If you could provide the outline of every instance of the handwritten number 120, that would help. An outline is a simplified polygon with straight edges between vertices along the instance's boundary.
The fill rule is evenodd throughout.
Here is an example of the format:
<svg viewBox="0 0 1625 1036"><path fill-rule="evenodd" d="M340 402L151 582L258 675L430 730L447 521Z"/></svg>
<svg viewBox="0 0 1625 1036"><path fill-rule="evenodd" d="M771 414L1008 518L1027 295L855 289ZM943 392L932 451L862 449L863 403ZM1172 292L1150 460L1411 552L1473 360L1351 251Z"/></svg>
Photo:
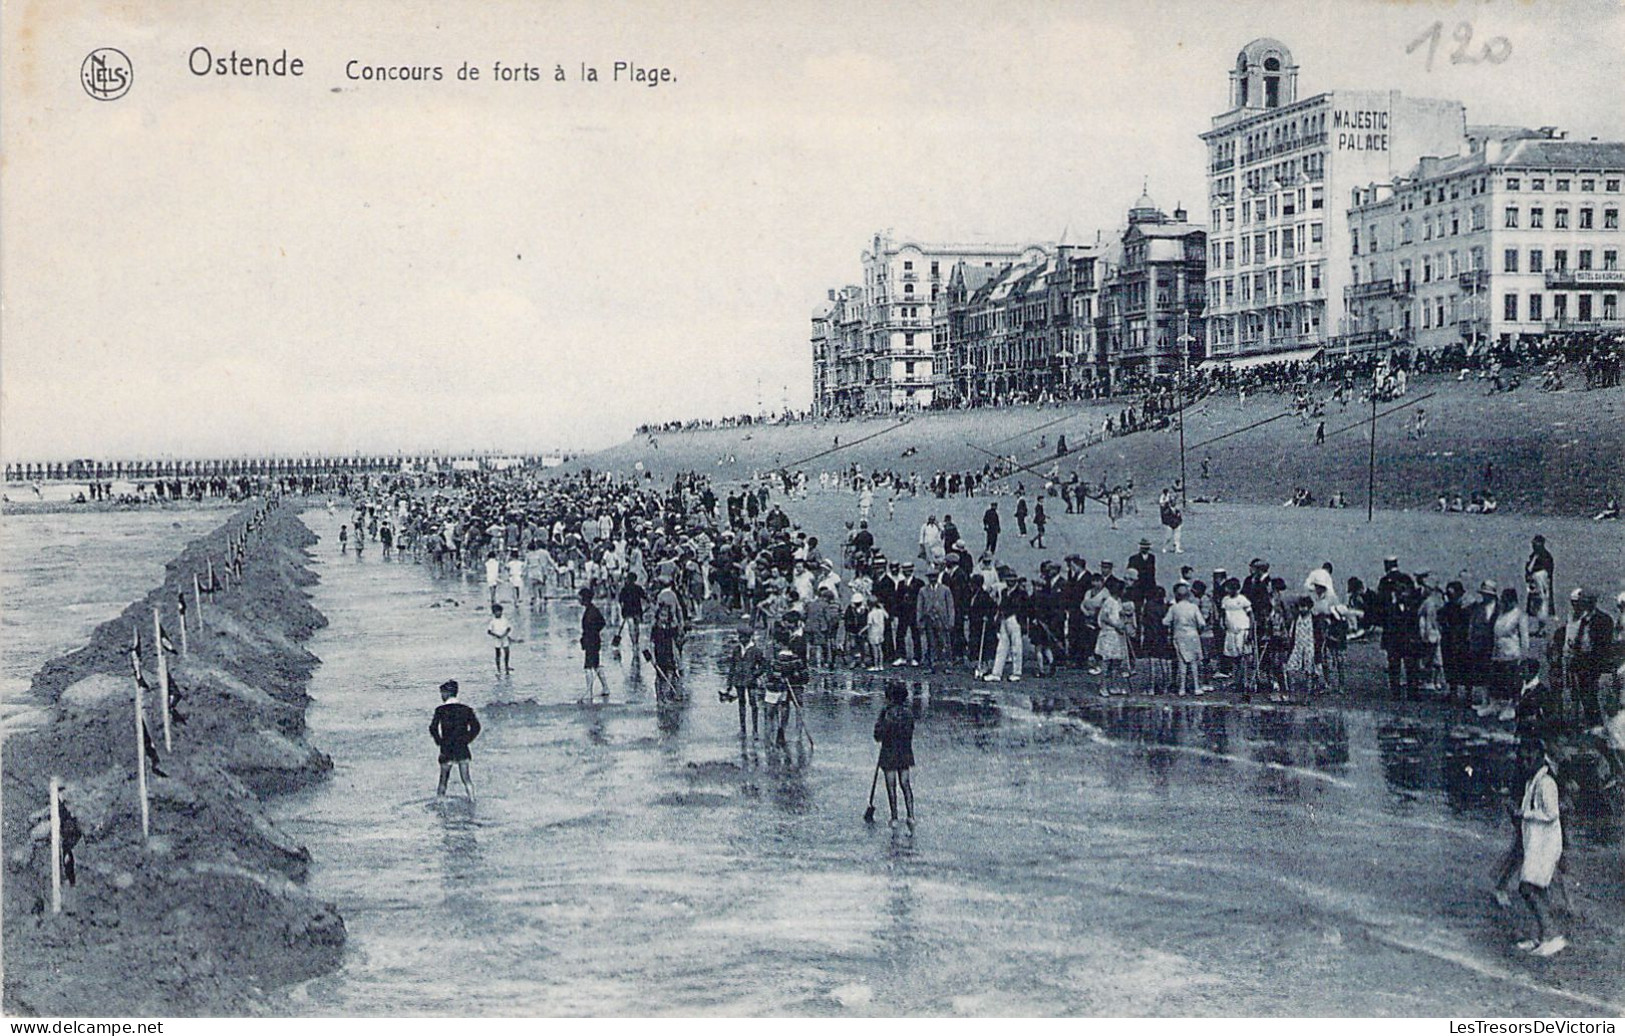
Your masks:
<svg viewBox="0 0 1625 1036"><path fill-rule="evenodd" d="M1458 23L1451 34L1457 45L1450 55L1451 64L1477 64L1483 62L1499 65L1509 59L1512 49L1510 41L1505 36L1496 36L1483 43L1476 56L1470 49L1473 38L1473 29L1471 23L1463 21ZM1431 72L1436 53L1443 37L1444 25L1443 21L1436 21L1406 46L1406 54L1412 53L1425 44L1427 45L1427 70Z"/></svg>

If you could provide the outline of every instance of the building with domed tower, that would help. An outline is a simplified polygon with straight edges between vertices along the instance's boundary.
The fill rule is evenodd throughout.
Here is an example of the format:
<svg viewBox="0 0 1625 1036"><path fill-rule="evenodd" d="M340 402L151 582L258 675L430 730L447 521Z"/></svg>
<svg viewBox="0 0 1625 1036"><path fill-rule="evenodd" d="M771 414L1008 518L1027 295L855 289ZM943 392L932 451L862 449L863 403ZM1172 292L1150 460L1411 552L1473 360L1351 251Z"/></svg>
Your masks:
<svg viewBox="0 0 1625 1036"><path fill-rule="evenodd" d="M1094 370L1110 389L1117 392L1127 385L1142 384L1155 375L1171 373L1182 367L1181 348L1189 362L1202 360L1202 316L1205 306L1206 234L1202 226L1188 222L1184 207L1177 205L1170 217L1144 191L1131 210L1104 282L1099 306L1102 331L1097 336L1098 350L1091 359Z"/></svg>
<svg viewBox="0 0 1625 1036"><path fill-rule="evenodd" d="M1346 213L1354 188L1390 181L1416 166L1421 157L1455 155L1468 149L1465 108L1459 101L1407 97L1396 91L1334 89L1300 98L1300 70L1288 48L1277 39L1259 38L1244 46L1228 74L1228 106L1201 136L1207 147L1209 205L1206 331L1208 357L1229 360L1280 353L1310 353L1348 334L1342 301L1349 278L1351 246Z"/></svg>

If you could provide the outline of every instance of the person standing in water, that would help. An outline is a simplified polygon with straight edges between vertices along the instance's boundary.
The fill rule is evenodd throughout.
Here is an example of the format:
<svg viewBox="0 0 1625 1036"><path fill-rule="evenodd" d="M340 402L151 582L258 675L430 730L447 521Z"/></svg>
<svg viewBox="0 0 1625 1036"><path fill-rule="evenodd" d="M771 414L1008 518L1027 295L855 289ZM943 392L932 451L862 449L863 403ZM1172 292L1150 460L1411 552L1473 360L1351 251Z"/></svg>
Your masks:
<svg viewBox="0 0 1625 1036"><path fill-rule="evenodd" d="M494 658L497 675L511 674L511 646L513 628L511 623L504 615L503 605L491 604L492 617L485 632L494 639Z"/></svg>
<svg viewBox="0 0 1625 1036"><path fill-rule="evenodd" d="M435 711L429 727L430 736L439 749L439 775L437 796L445 796L452 764L456 764L468 799L472 801L474 797L470 769L470 744L481 733L481 726L474 710L457 700L459 688L457 681L449 679L440 686L442 703Z"/></svg>
<svg viewBox="0 0 1625 1036"><path fill-rule="evenodd" d="M898 821L897 790L901 785L907 814L907 825L911 831L914 826L914 802L910 775L914 762L912 744L914 717L909 705L907 687L900 681L889 681L885 692L887 703L877 719L873 733L874 740L880 743L878 766L884 776L892 825Z"/></svg>
<svg viewBox="0 0 1625 1036"><path fill-rule="evenodd" d="M584 653L585 687L584 702L591 702L593 695L593 687L595 678L601 689L601 697L608 699L609 689L601 668L602 633L607 623L602 611L595 605L593 589L584 586L579 593L579 599L583 607L580 642Z"/></svg>

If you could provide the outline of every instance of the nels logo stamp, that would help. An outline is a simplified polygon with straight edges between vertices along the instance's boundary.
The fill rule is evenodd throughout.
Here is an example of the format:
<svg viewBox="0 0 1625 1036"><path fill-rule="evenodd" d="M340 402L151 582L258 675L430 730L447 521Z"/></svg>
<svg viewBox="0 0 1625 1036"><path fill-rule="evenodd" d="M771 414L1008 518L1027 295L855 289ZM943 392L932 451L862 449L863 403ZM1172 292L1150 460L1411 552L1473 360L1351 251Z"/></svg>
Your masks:
<svg viewBox="0 0 1625 1036"><path fill-rule="evenodd" d="M133 80L133 68L127 55L115 48L103 47L92 51L82 63L80 77L82 85L89 96L100 101L116 100L128 92Z"/></svg>

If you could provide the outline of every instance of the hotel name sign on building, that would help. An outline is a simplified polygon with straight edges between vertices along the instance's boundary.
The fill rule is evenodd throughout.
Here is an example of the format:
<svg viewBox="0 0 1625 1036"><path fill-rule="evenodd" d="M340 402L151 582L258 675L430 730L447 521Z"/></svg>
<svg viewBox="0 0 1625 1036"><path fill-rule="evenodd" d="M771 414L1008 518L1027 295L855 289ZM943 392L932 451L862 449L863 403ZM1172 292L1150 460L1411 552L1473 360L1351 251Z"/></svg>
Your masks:
<svg viewBox="0 0 1625 1036"><path fill-rule="evenodd" d="M1389 112L1384 110L1361 110L1333 109L1331 124L1337 151L1389 151Z"/></svg>

